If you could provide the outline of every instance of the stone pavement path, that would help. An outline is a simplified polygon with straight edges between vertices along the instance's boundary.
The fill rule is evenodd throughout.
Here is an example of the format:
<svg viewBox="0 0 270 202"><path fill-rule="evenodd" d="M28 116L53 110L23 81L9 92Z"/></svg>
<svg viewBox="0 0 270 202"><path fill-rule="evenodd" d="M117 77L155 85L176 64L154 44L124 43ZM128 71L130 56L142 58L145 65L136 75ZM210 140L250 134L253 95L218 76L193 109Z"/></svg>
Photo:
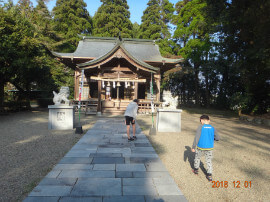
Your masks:
<svg viewBox="0 0 270 202"><path fill-rule="evenodd" d="M122 119L104 118L97 121L95 125L90 129L53 169L33 190L23 202L53 202L60 201L71 202L75 201L82 202L161 202L178 202L187 201L178 187L162 163L155 151L146 137L137 124L136 133L138 139L129 143L126 136L126 128Z"/></svg>

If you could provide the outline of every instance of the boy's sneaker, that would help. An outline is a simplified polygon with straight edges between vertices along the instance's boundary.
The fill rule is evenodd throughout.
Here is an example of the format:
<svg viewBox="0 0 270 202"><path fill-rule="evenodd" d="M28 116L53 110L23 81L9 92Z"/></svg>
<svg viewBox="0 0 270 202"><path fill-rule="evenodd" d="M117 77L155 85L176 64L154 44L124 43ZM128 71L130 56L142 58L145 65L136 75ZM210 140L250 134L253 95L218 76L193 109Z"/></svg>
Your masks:
<svg viewBox="0 0 270 202"><path fill-rule="evenodd" d="M132 138L128 138L128 140L129 142L135 140Z"/></svg>
<svg viewBox="0 0 270 202"><path fill-rule="evenodd" d="M194 174L198 175L198 169L194 169L192 170Z"/></svg>
<svg viewBox="0 0 270 202"><path fill-rule="evenodd" d="M134 138L132 139L137 140L137 137L135 136L132 137Z"/></svg>
<svg viewBox="0 0 270 202"><path fill-rule="evenodd" d="M212 182L212 174L207 174L206 179L207 177L208 181Z"/></svg>

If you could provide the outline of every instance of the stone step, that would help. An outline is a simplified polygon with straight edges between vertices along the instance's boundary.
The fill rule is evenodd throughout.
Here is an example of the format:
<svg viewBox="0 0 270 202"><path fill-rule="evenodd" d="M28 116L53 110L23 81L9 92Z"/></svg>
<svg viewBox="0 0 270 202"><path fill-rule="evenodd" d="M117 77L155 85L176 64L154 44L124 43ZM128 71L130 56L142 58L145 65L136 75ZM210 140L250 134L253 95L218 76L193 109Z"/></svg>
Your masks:
<svg viewBox="0 0 270 202"><path fill-rule="evenodd" d="M89 111L84 114L86 115L96 115L98 113L93 111Z"/></svg>

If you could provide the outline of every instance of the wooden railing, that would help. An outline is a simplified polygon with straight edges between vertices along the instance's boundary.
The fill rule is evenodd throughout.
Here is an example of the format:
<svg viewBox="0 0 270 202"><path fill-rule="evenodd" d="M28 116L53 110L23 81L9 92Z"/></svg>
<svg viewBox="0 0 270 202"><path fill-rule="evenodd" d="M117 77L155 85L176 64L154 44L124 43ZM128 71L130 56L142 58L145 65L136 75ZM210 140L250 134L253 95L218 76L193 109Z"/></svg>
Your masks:
<svg viewBox="0 0 270 202"><path fill-rule="evenodd" d="M151 109L151 101L144 100L140 100L138 104L138 114L151 114L152 110ZM97 100L91 100L93 101L87 100L82 100L81 103L81 111L86 112L86 113L89 111L90 107L94 107L91 105L97 105ZM106 109L114 109L114 111L121 111L125 110L125 109L129 102L128 101L120 102L120 106L118 108L117 106L111 107L105 107L103 103L102 107L103 105L103 111ZM154 113L158 112L157 111L157 108L161 108L162 107L162 103L160 102L154 102ZM76 105L78 105L78 101L74 100L73 99L73 104ZM111 102L113 102L112 100Z"/></svg>
<svg viewBox="0 0 270 202"><path fill-rule="evenodd" d="M141 114L150 114L152 112L151 107L151 101L140 101L138 105L139 106L138 109L138 113ZM157 108L160 108L162 103L160 102L154 102L154 109L155 113L157 112Z"/></svg>

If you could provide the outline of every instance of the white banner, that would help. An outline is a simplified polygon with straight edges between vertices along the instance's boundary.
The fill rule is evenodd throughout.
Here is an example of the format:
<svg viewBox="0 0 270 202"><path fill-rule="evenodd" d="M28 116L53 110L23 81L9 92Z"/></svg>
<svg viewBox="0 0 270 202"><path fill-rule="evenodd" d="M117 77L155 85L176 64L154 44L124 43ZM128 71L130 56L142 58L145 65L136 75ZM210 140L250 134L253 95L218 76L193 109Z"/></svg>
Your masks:
<svg viewBox="0 0 270 202"><path fill-rule="evenodd" d="M154 109L154 100L153 89L153 85L152 72L151 75L151 82L150 86L151 100L151 108L153 114L155 110Z"/></svg>
<svg viewBox="0 0 270 202"><path fill-rule="evenodd" d="M81 79L79 91L79 101L78 108L82 107L81 106L81 101L82 93L84 82L84 70L82 70L81 75Z"/></svg>

